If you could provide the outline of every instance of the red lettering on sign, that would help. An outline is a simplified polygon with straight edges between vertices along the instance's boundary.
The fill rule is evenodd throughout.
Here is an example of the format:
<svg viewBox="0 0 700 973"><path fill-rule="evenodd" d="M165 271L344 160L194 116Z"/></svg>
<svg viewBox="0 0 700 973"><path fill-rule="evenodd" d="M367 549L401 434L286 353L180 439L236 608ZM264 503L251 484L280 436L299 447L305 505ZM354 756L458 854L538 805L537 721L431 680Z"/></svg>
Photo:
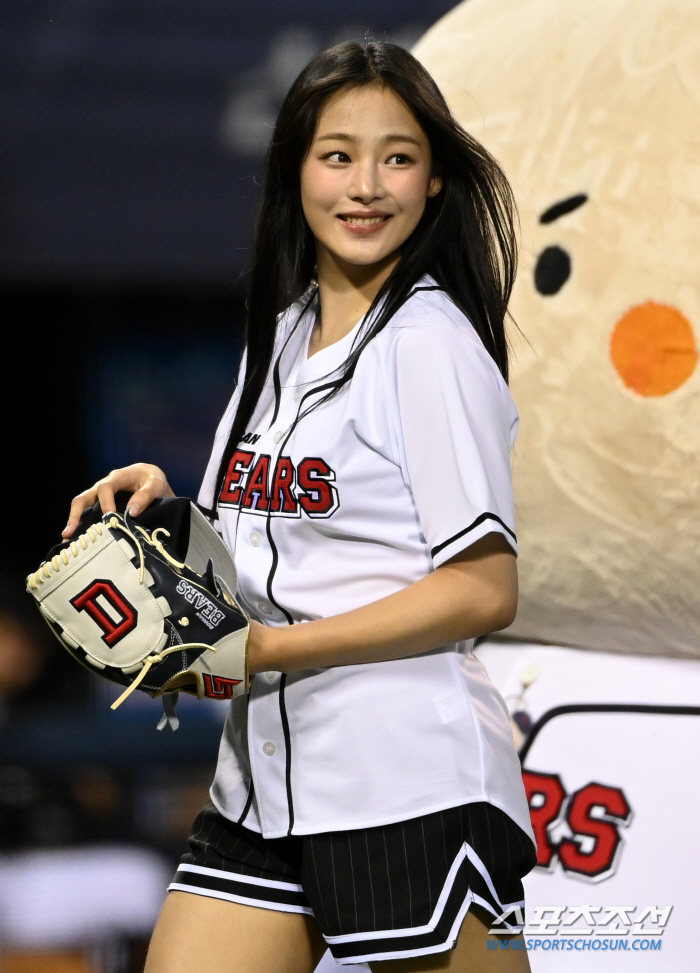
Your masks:
<svg viewBox="0 0 700 973"><path fill-rule="evenodd" d="M558 775L523 771L523 779L530 811L530 817L537 844L537 863L540 867L549 868L555 858L557 847L550 835L550 828L559 821L566 798L566 792Z"/></svg>
<svg viewBox="0 0 700 973"><path fill-rule="evenodd" d="M614 868L617 851L622 840L618 828L628 824L631 817L631 810L622 789L595 783L590 783L572 795L566 819L574 838L562 838L559 845L558 852L562 866L566 871L595 880L602 878ZM585 839L589 839L590 850L583 851Z"/></svg>

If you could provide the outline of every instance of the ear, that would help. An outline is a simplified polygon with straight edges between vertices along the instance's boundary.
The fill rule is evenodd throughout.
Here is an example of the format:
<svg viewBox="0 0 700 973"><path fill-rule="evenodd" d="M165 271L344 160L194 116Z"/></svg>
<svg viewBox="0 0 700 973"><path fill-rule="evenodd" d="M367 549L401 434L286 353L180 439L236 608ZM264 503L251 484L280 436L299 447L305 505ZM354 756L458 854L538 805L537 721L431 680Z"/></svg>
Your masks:
<svg viewBox="0 0 700 973"><path fill-rule="evenodd" d="M441 190L443 185L443 179L439 176L433 176L430 181L428 186L427 195L428 198L432 198L438 195Z"/></svg>

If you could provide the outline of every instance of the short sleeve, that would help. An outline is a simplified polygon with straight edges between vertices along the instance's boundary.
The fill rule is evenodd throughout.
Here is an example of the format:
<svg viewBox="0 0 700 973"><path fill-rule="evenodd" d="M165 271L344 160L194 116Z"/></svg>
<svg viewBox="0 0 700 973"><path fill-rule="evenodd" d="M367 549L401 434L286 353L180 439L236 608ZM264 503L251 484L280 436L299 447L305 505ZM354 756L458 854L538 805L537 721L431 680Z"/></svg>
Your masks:
<svg viewBox="0 0 700 973"><path fill-rule="evenodd" d="M432 318L398 329L390 362L393 372L387 383L399 459L415 503L421 527L436 568L490 532L501 532L517 555L510 454L517 427L517 412L507 387L496 366L466 318L457 321L439 312L433 312Z"/></svg>
<svg viewBox="0 0 700 973"><path fill-rule="evenodd" d="M241 360L235 389L217 428L211 454L205 472L197 500L200 505L206 510L213 511L216 504L215 495L218 471L234 418L240 399L245 371L246 358L247 352L244 350Z"/></svg>

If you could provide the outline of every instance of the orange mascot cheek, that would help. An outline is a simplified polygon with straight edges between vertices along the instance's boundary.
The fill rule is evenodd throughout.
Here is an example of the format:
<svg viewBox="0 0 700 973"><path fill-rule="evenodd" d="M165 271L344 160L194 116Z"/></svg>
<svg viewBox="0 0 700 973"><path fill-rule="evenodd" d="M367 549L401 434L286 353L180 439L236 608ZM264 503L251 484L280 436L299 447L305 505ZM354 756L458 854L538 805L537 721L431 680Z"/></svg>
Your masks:
<svg viewBox="0 0 700 973"><path fill-rule="evenodd" d="M610 351L612 362L625 386L640 395L649 397L666 395L681 386L693 374L698 358L694 334L690 323L684 315L674 307L649 301L639 305L626 312L616 325L612 335Z"/></svg>

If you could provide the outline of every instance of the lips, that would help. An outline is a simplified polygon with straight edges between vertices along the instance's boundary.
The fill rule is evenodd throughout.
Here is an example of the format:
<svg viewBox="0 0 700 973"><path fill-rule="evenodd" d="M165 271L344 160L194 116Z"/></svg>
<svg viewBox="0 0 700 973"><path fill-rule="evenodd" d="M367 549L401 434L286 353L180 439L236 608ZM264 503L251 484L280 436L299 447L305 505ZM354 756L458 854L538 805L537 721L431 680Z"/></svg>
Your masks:
<svg viewBox="0 0 700 973"><path fill-rule="evenodd" d="M380 213L376 214L367 214L350 213L346 214L339 214L338 218L346 230L356 235L368 235L379 231L391 219L391 214Z"/></svg>
<svg viewBox="0 0 700 973"><path fill-rule="evenodd" d="M383 222L389 219L388 215L365 217L360 217L348 215L341 215L340 219L353 225L370 225Z"/></svg>

